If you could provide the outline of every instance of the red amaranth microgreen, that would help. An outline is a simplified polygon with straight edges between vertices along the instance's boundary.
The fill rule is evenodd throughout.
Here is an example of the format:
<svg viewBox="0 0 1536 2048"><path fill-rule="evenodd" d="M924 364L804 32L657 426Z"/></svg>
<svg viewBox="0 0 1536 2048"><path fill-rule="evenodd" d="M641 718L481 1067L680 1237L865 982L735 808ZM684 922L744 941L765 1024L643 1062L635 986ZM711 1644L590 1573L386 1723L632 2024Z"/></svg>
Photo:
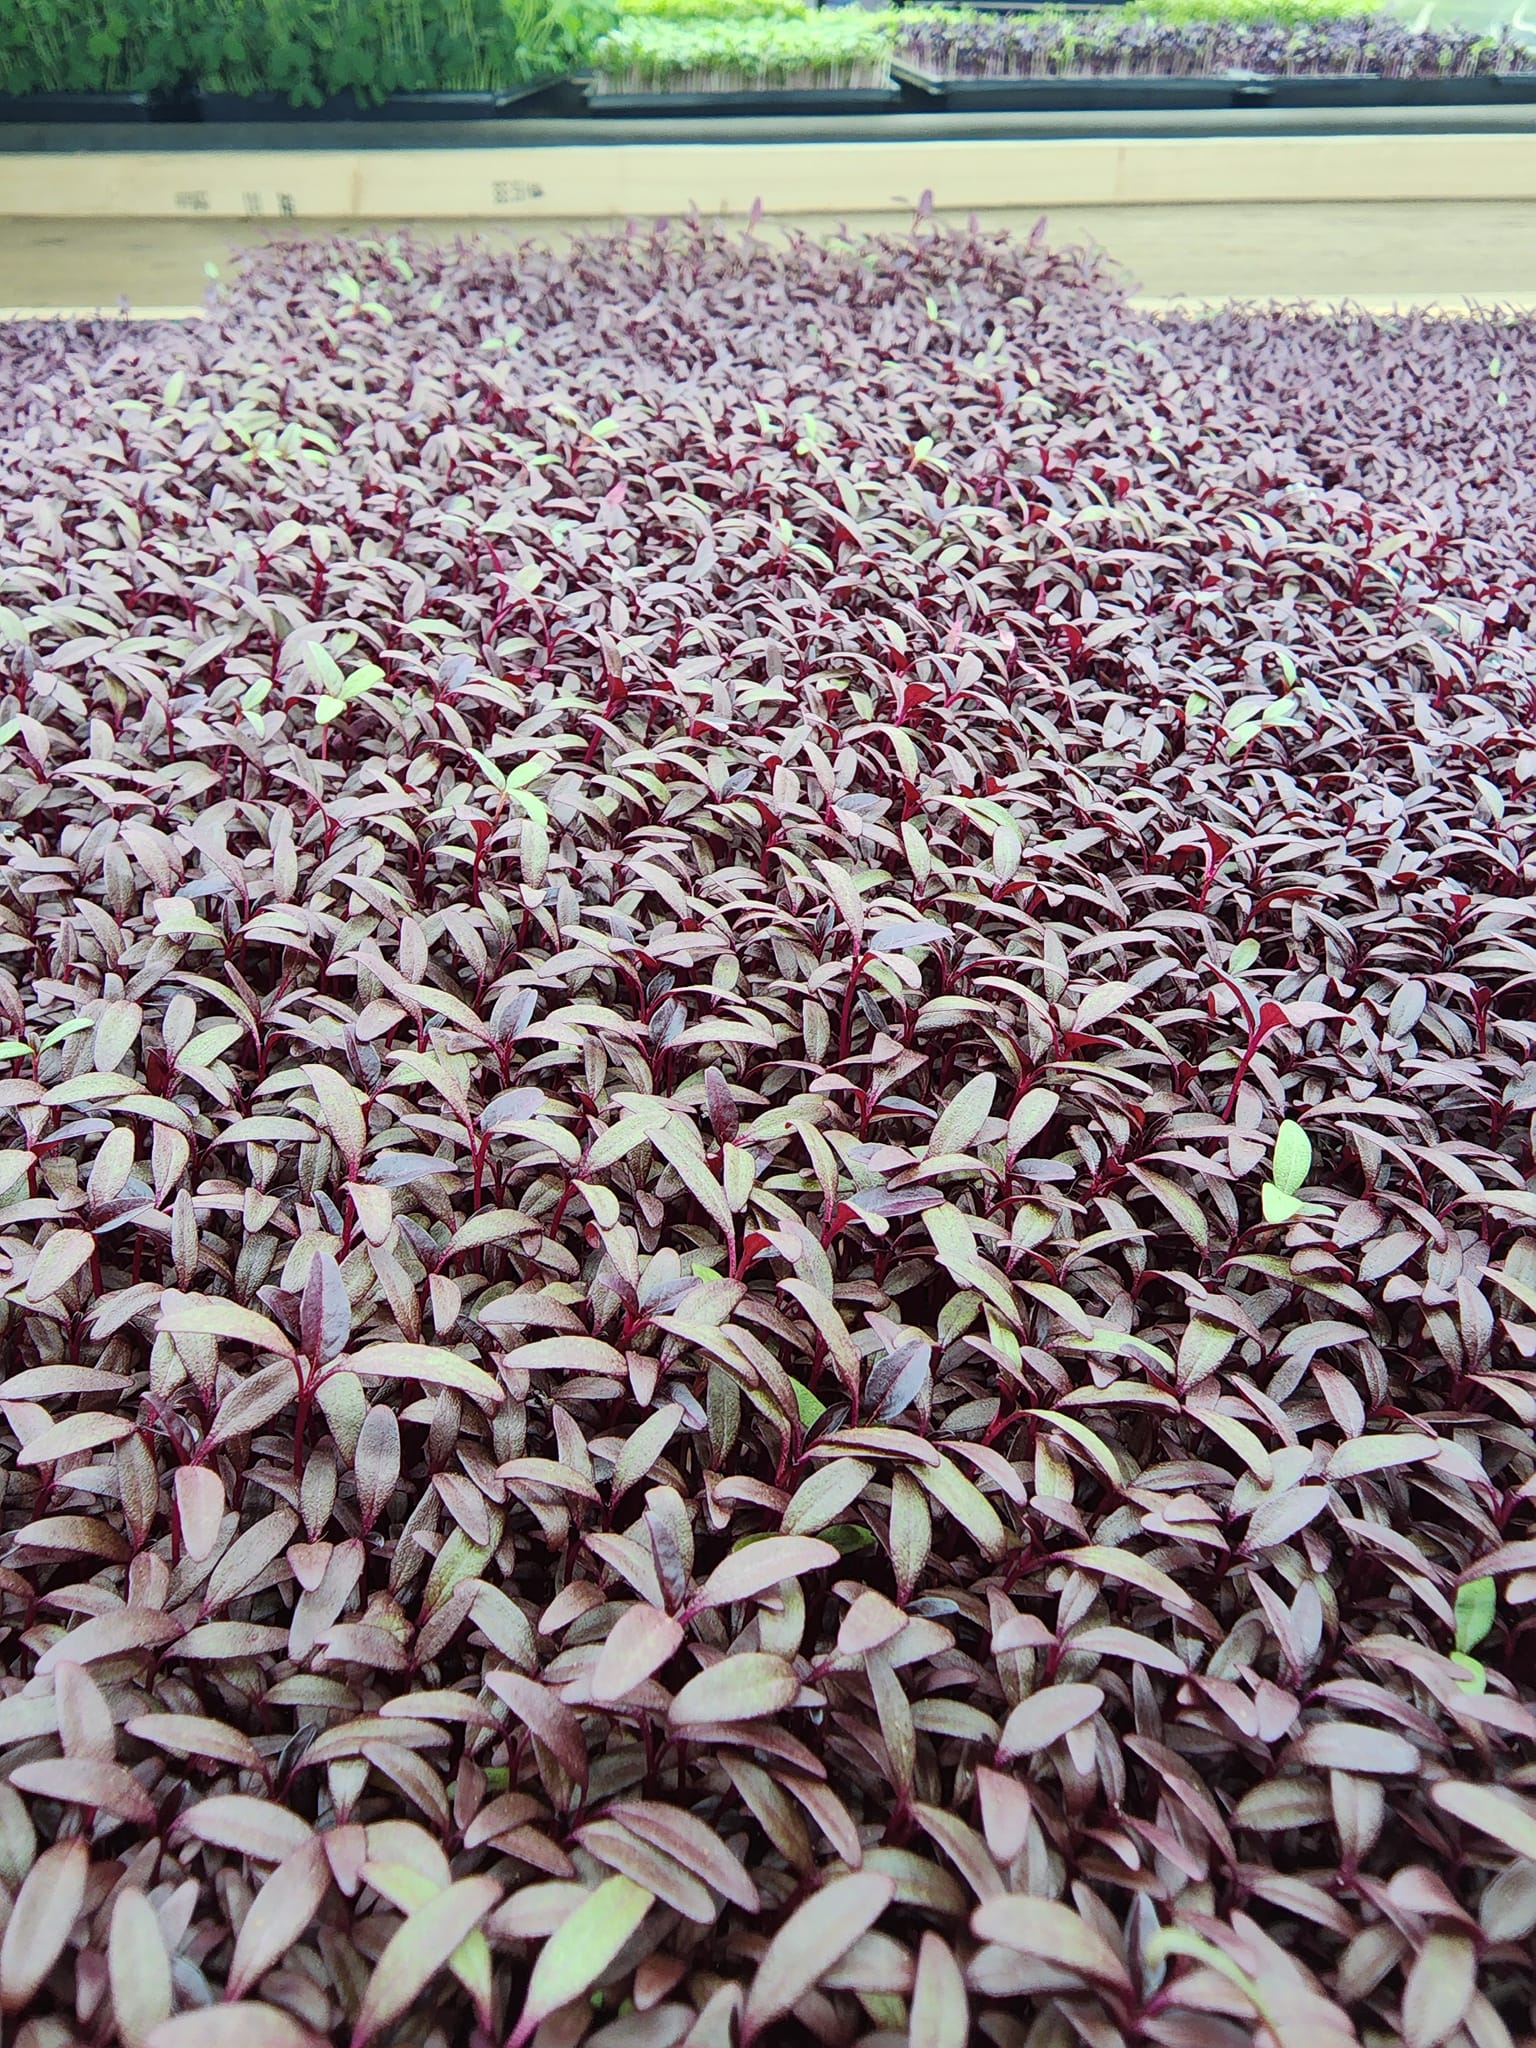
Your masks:
<svg viewBox="0 0 1536 2048"><path fill-rule="evenodd" d="M685 224L503 254L402 242L274 247L195 326L23 325L0 330L0 1498L2 2006L19 2046L706 2044L1493 2043L1527 2026L1536 1907L1536 1279L1533 578L1536 327L1524 316L1273 312L1146 318L1082 255L974 231L785 245Z"/></svg>
<svg viewBox="0 0 1536 2048"><path fill-rule="evenodd" d="M926 75L954 80L1154 77L1193 78L1242 73L1284 78L1332 76L1435 80L1490 76L1536 69L1536 56L1522 28L1500 29L1495 35L1461 27L1413 25L1378 12L1319 11L1294 15L1284 7L1235 9L1229 19L1220 8L1181 9L1177 6L1108 8L1096 14L986 14L935 5L892 14L901 58Z"/></svg>

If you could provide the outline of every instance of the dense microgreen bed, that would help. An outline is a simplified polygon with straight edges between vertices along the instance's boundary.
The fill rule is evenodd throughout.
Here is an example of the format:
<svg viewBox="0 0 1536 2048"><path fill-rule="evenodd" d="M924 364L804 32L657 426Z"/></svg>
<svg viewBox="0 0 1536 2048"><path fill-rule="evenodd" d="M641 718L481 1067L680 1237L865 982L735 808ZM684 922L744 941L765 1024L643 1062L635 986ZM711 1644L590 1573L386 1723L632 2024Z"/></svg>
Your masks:
<svg viewBox="0 0 1536 2048"><path fill-rule="evenodd" d="M77 0L13 0L0 17L0 95L133 92L179 104L195 91L219 101L276 97L306 108L349 99L369 107L401 94L490 92L520 87L592 64L600 93L886 87L893 53L931 74L959 78L1096 75L1191 76L1238 68L1283 75L1358 73L1417 78L1457 77L1530 68L1533 59L1523 34L1424 28L1345 0L1152 0L1086 20L1080 15L978 15L959 8L818 11L805 0L639 0L615 10L608 0Z"/></svg>
<svg viewBox="0 0 1536 2048"><path fill-rule="evenodd" d="M620 9L620 21L647 20L691 24L708 21L741 23L788 19L809 19L817 10L806 0L633 0Z"/></svg>
<svg viewBox="0 0 1536 2048"><path fill-rule="evenodd" d="M1421 28L1374 13L1283 18L1246 13L1224 18L1209 9L1177 7L1166 10L1116 9L1104 16L990 15L945 8L913 10L893 18L902 58L931 75L959 78L1098 76L1201 77L1239 69L1281 77L1355 75L1407 79L1463 78L1536 69L1536 58L1524 37L1508 30L1491 36L1472 29Z"/></svg>
<svg viewBox="0 0 1536 2048"><path fill-rule="evenodd" d="M392 93L489 91L559 75L584 59L612 14L599 0L415 0L232 0L188 0L188 48L193 76L207 90L245 95L280 91L298 104L315 104L348 91L366 103L382 101Z"/></svg>
<svg viewBox="0 0 1536 2048"><path fill-rule="evenodd" d="M0 334L0 1161L3 2008L15 2047L420 2043L997 2045L1503 2044L1529 2029L1536 1899L1536 1316L1533 527L1536 331L1528 319L1232 314L1152 323L1079 257L974 235L775 248L686 226L541 255L299 245L268 255L199 328L11 327Z"/></svg>
<svg viewBox="0 0 1536 2048"><path fill-rule="evenodd" d="M790 84L804 87L884 84L893 53L928 76L959 79L1090 77L1201 77L1239 70L1283 77L1359 75L1405 79L1463 78L1529 70L1536 60L1520 33L1417 26L1372 8L1342 9L1323 0L1234 0L1170 0L1087 15L1038 10L1009 16L945 6L867 11L852 9L795 19L771 0L696 0L702 12L693 14L694 0L652 0L650 5L624 10L619 23L596 46L593 63L601 91L737 91Z"/></svg>
<svg viewBox="0 0 1536 2048"><path fill-rule="evenodd" d="M637 93L664 90L695 92L797 88L878 88L890 84L890 62L896 39L896 22L851 7L797 18L638 18L621 21L595 45L592 67L599 92Z"/></svg>
<svg viewBox="0 0 1536 2048"><path fill-rule="evenodd" d="M167 89L179 80L184 60L177 0L6 0L0 11L0 94L26 95L50 92L142 93Z"/></svg>
<svg viewBox="0 0 1536 2048"><path fill-rule="evenodd" d="M6 0L0 15L0 93L132 91L170 95L188 86L244 97L279 93L301 107L349 93L367 105L406 91L495 91L563 73L583 60L613 14L601 0Z"/></svg>

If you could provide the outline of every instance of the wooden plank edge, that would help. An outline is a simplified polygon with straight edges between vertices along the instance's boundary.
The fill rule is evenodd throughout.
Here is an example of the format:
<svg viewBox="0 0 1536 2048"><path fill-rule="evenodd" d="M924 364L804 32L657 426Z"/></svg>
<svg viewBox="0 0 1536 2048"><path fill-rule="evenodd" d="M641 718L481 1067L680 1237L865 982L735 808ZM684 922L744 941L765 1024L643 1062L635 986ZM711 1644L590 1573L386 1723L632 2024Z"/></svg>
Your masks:
<svg viewBox="0 0 1536 2048"><path fill-rule="evenodd" d="M769 215L907 214L926 190L941 213L1086 205L1536 200L1536 131L1522 132L1224 137L1002 138L780 144L768 149L726 143L460 149L213 151L55 156L0 156L0 216L37 218L190 219L301 223L305 220L478 219L515 223L554 219L618 220L697 209L705 215L739 219L759 201Z"/></svg>

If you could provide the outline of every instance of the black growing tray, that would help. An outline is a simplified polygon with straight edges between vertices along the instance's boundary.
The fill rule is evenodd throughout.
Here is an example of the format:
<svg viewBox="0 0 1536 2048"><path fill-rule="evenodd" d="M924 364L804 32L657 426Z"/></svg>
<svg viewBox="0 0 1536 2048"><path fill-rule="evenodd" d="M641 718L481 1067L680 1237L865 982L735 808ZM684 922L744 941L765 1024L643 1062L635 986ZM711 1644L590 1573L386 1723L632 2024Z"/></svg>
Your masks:
<svg viewBox="0 0 1536 2048"><path fill-rule="evenodd" d="M1262 81L1262 87L1240 96L1239 104L1251 96L1258 103L1279 108L1342 107L1480 107L1536 102L1536 72L1433 79L1362 77L1276 77Z"/></svg>
<svg viewBox="0 0 1536 2048"><path fill-rule="evenodd" d="M1436 79L1394 79L1374 75L1272 76L1237 73L1204 77L1084 77L993 79L942 79L898 62L895 76L950 111L1118 112L1240 108L1336 108L1493 106L1536 102L1536 72Z"/></svg>
<svg viewBox="0 0 1536 2048"><path fill-rule="evenodd" d="M902 96L899 84L884 88L854 89L806 89L727 92L619 94L588 92L585 109L595 116L663 119L720 116L806 116L886 113L899 106Z"/></svg>
<svg viewBox="0 0 1536 2048"><path fill-rule="evenodd" d="M174 118L172 104L148 93L107 94L59 92L28 95L0 95L0 124L137 124Z"/></svg>
<svg viewBox="0 0 1536 2048"><path fill-rule="evenodd" d="M897 77L948 109L988 111L1072 111L1183 110L1231 107L1242 102L1238 96L1254 81L1238 76L1162 78L1098 78L940 79L900 63L893 67Z"/></svg>
<svg viewBox="0 0 1536 2048"><path fill-rule="evenodd" d="M194 97L194 118L206 123L426 123L450 121L556 117L581 111L580 91L563 76L497 92L424 92L396 94L377 104L361 103L350 91L334 96L319 106L295 106L282 94L243 95L199 90Z"/></svg>

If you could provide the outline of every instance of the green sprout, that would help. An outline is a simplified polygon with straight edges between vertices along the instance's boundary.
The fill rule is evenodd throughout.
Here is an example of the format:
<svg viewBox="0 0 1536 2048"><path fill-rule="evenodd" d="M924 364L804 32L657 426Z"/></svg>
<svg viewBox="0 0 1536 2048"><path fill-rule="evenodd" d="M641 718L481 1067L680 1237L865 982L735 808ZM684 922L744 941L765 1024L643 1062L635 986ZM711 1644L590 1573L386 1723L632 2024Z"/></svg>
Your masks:
<svg viewBox="0 0 1536 2048"><path fill-rule="evenodd" d="M315 703L315 722L324 727L340 717L349 704L384 680L384 671L373 662L364 662L345 673L335 657L317 642L304 646L303 657L307 672L320 691ZM256 707L245 705L244 700L241 707L249 713ZM251 698L254 687L245 694Z"/></svg>
<svg viewBox="0 0 1536 2048"><path fill-rule="evenodd" d="M1283 695L1279 697L1247 697L1240 700L1229 709L1224 720L1227 753L1230 758L1243 751L1265 731L1293 722L1297 708L1293 696Z"/></svg>
<svg viewBox="0 0 1536 2048"><path fill-rule="evenodd" d="M1270 1177L1264 1183L1261 1196L1264 1221L1270 1224L1283 1224L1302 1216L1316 1216L1327 1213L1318 1206L1299 1199L1298 1191L1307 1181L1312 1166L1312 1150L1309 1136L1298 1122L1288 1119L1282 1122L1274 1143Z"/></svg>
<svg viewBox="0 0 1536 2048"><path fill-rule="evenodd" d="M1467 1674L1458 1683L1468 1692L1475 1695L1485 1692L1487 1680L1484 1664L1470 1654L1490 1633L1496 1617L1497 1597L1496 1582L1492 1576L1482 1576L1462 1583L1457 1589L1454 1606L1455 1647L1449 1660Z"/></svg>

